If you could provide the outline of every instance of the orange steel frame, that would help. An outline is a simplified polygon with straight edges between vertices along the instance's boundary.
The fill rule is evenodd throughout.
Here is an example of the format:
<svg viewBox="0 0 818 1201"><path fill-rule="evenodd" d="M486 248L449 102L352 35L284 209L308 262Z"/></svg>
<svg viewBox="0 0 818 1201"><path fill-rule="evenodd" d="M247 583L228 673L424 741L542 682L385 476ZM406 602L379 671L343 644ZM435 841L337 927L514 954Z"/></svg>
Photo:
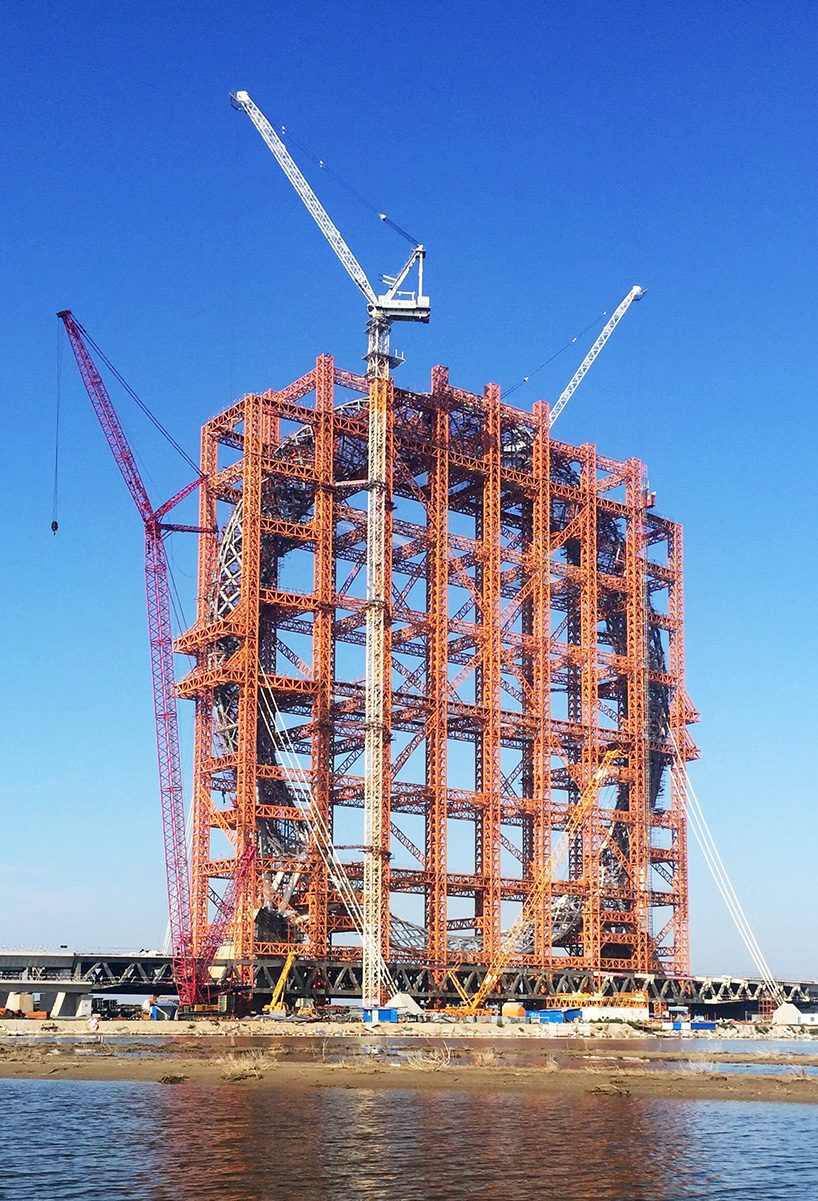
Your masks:
<svg viewBox="0 0 818 1201"><path fill-rule="evenodd" d="M490 964L536 873L549 872L551 846L608 746L620 749L617 765L563 867L554 873L519 966L681 974L688 972L687 850L683 798L672 770L673 738L686 759L697 753L686 727L696 716L684 692L682 528L654 514L641 462L605 459L590 443L577 448L552 439L545 403L526 413L503 403L496 384L477 396L450 385L446 368L434 368L429 392L415 393L339 369L324 355L305 376L279 391L247 396L202 428L201 527L223 529L241 503L240 578L235 606L219 615L213 601L221 564L218 539L204 533L200 540L197 622L176 644L196 661L178 692L196 703L192 877L194 948L203 945L213 914L212 895L228 881L249 844L258 846L253 878L233 921L233 953L247 984L255 961L291 950L313 960L360 958L360 946L322 858L304 837L268 854L259 833L265 821L292 835L305 820L290 791L308 781L311 805L333 831L353 889L362 891L365 847L344 842L343 831L361 820L363 797L367 411L371 387L388 406L389 499L386 624L392 669L383 683L386 766L380 781L384 866L380 902L386 958L418 961L441 973L456 963ZM283 715L298 764L272 752L259 726L261 692ZM228 747L216 736L218 697L234 696L235 739ZM415 938L406 940L395 914L414 924ZM282 879L293 883L286 899L277 890Z"/></svg>

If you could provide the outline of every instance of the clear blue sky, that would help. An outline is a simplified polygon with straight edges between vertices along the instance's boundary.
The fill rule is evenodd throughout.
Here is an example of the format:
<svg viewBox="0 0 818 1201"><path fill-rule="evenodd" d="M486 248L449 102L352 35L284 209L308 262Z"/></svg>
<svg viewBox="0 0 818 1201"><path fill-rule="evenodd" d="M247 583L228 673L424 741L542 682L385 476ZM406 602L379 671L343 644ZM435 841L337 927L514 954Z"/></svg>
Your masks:
<svg viewBox="0 0 818 1201"><path fill-rule="evenodd" d="M162 938L165 908L144 613L140 527L67 356L63 364L63 438L59 536L50 536L57 309L69 306L194 455L201 422L243 392L288 382L324 350L355 369L363 347L359 298L252 129L228 104L227 90L246 87L263 108L428 245L432 325L401 332L404 384L422 388L438 361L466 388L517 380L639 281L650 294L626 319L561 420L562 437L647 461L660 510L686 526L688 690L703 713L694 778L720 847L774 970L816 976L815 594L815 387L818 364L812 318L816 273L816 6L805 3L402 3L27 3L3 4L4 69L0 235L4 489L6 609L0 944L147 946ZM742 973L751 967L693 846L691 873L694 968ZM324 174L320 192L370 273L395 268L405 248ZM185 469L122 407L162 497L186 480ZM580 358L575 349L514 395L521 405L556 395ZM178 578L191 608L190 552L177 549Z"/></svg>

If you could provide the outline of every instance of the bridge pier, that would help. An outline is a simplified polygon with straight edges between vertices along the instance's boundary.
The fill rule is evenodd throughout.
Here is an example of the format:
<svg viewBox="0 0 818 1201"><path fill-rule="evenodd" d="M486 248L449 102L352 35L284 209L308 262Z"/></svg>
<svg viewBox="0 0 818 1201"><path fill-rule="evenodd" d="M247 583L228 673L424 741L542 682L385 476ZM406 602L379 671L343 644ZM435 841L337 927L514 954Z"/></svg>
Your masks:
<svg viewBox="0 0 818 1201"><path fill-rule="evenodd" d="M60 991L55 993L41 994L42 1008L48 1009L51 1019L78 1018L89 1016L91 1012L91 998L90 993L75 991Z"/></svg>

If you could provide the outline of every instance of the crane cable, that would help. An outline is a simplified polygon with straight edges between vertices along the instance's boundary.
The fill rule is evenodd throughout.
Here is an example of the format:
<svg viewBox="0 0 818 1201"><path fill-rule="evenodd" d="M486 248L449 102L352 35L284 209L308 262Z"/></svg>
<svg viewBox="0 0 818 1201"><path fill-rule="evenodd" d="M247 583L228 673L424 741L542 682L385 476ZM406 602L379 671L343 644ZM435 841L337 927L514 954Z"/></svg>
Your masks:
<svg viewBox="0 0 818 1201"><path fill-rule="evenodd" d="M722 860L700 802L691 781L674 735L671 730L670 740L674 748L676 768L682 783L686 809L691 827L713 878L737 930L749 953L770 995L780 1004L786 1000L785 995L774 977L752 929Z"/></svg>
<svg viewBox="0 0 818 1201"><path fill-rule="evenodd" d="M62 399L62 339L61 326L58 322L57 329L57 395L56 412L54 420L54 485L51 497L51 533L55 535L61 524L57 519L57 502L59 498L60 464L60 403Z"/></svg>
<svg viewBox="0 0 818 1201"><path fill-rule="evenodd" d="M533 369L516 383L502 390L500 399L505 399L516 391L573 345L590 330L596 326L608 316L609 311L605 310L591 321L565 344L556 351L542 363Z"/></svg>
<svg viewBox="0 0 818 1201"><path fill-rule="evenodd" d="M418 240L396 223L365 197L352 185L327 165L326 161L315 154L299 140L292 135L286 126L282 125L277 129L283 141L288 141L299 149L301 153L331 177L355 198L362 206L375 215L378 219L415 247L421 244Z"/></svg>
<svg viewBox="0 0 818 1201"><path fill-rule="evenodd" d="M199 467L159 419L128 383L84 327L75 318L75 323L87 344L91 346L99 358L108 368L127 393L157 430L198 476L201 474Z"/></svg>
<svg viewBox="0 0 818 1201"><path fill-rule="evenodd" d="M261 689L259 695L261 715L273 745L277 746L290 771L301 786L307 801L302 801L298 791L293 788L292 793L298 807L304 815L318 851L337 888L355 928L363 940L363 916L360 904L352 888L343 866L335 851L329 830L320 813L311 806L311 786L297 758L295 749L274 696L268 698ZM262 673L263 684L267 686L266 673Z"/></svg>

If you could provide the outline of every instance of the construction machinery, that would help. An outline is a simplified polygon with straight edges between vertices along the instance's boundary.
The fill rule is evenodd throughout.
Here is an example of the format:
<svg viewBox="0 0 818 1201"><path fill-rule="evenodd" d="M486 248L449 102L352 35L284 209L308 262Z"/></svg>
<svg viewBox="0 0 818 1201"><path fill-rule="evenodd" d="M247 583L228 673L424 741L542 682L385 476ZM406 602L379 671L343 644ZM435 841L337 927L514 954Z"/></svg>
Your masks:
<svg viewBox="0 0 818 1201"><path fill-rule="evenodd" d="M168 522L167 515L202 483L199 475L162 505L154 508L113 403L88 348L91 338L68 309L57 313L65 328L84 385L107 442L144 525L146 593L162 821L174 980L182 1006L194 1006L207 1000L211 990L209 973L215 954L222 945L235 908L236 896L242 893L253 870L255 845L247 845L223 896L214 896L216 916L201 947L194 948L191 935L190 885L185 832L185 813L175 692L169 570L164 540L169 531L207 533L201 526Z"/></svg>
<svg viewBox="0 0 818 1201"><path fill-rule="evenodd" d="M389 948L385 913L374 899L381 895L388 834L382 792L389 752L389 731L384 712L386 679L391 670L387 648L387 616L390 600L387 584L389 466L388 461L388 375L402 360L389 349L392 322L429 322L430 301L423 291L424 247L416 242L402 268L393 276L383 276L387 291L378 296L363 269L292 158L282 140L245 90L231 95L232 104L250 118L352 280L367 300L367 374L369 381L367 587L366 658L367 718L365 825L366 858L363 891L364 927L363 931L364 1005L377 1007L385 997L380 962ZM416 267L417 289L409 292L403 286Z"/></svg>
<svg viewBox="0 0 818 1201"><path fill-rule="evenodd" d="M387 290L378 296L362 267L291 156L280 136L246 91L238 91L230 96L234 108L246 113L275 157L293 187L353 282L366 299L369 318L367 325L368 345L366 357L370 377L384 377L404 360L390 351L390 334L392 322L417 322L428 323L431 309L429 297L423 293L423 274L426 251L423 245L417 244L384 214L378 217L414 244L409 257L396 274L381 276ZM413 292L403 287L415 268L417 272L417 288Z"/></svg>
<svg viewBox="0 0 818 1201"><path fill-rule="evenodd" d="M286 957L279 976L271 996L270 1002L262 1008L264 1013L285 1012L284 994L287 982L291 971L296 959L296 950L291 950Z"/></svg>

